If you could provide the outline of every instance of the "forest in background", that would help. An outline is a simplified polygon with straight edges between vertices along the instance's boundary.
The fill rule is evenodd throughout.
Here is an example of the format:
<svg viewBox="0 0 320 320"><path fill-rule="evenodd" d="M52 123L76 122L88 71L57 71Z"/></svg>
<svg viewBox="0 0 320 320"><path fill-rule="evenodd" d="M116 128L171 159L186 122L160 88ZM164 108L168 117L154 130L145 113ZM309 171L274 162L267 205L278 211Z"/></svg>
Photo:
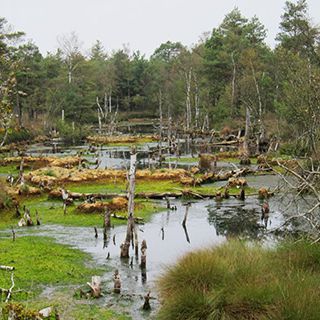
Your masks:
<svg viewBox="0 0 320 320"><path fill-rule="evenodd" d="M77 131L80 136L87 134L85 128L102 126L114 121L129 120L133 118L157 119L166 126L178 126L187 130L219 130L226 126L232 129L244 128L246 115L250 120L250 135L254 137L274 139L280 142L285 152L298 155L317 155L320 130L320 55L319 44L320 28L309 19L307 0L300 0L296 2L287 1L281 19L276 48L272 49L265 42L267 31L257 17L247 18L236 8L226 15L221 24L190 49L179 42L168 42L161 44L148 59L138 51L132 53L127 47L108 53L98 40L86 55L81 47L81 41L74 32L59 38L59 49L43 57L35 43L24 41L24 33L12 31L5 18L0 18L0 129L0 143L10 142L6 135L24 128L33 128L33 132L47 133L53 128L63 131Z"/></svg>

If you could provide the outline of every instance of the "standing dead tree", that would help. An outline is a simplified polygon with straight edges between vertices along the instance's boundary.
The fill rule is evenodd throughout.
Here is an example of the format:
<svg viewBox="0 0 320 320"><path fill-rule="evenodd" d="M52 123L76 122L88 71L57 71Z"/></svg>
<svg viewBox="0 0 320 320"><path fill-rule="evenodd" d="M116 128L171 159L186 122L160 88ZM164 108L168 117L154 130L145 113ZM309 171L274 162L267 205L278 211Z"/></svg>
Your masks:
<svg viewBox="0 0 320 320"><path fill-rule="evenodd" d="M138 245L137 232L135 229L134 214L134 205L135 183L135 177L136 169L137 155L135 151L136 150L132 150L131 156L129 173L128 178L129 182L128 199L128 216L127 229L125 241L121 244L120 249L121 249L120 256L122 258L129 258L129 249L131 241L133 242L136 249ZM136 251L137 253L137 248Z"/></svg>

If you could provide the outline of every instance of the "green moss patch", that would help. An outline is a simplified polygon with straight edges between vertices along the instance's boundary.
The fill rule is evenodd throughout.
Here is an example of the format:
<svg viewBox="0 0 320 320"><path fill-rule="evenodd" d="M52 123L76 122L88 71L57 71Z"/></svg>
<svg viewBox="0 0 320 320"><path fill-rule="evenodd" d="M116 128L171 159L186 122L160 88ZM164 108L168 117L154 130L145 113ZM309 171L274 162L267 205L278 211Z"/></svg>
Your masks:
<svg viewBox="0 0 320 320"><path fill-rule="evenodd" d="M15 283L15 290L21 289L35 291L46 285L78 284L82 284L86 279L90 280L92 275L101 273L101 270L94 268L89 268L87 264L93 261L89 255L65 245L57 244L53 239L45 237L35 237L29 236L27 237L17 237L15 241L8 239L0 238L0 250L1 264L15 267L14 275ZM11 284L10 273L5 271L1 271L0 283L0 287L5 288L9 288Z"/></svg>

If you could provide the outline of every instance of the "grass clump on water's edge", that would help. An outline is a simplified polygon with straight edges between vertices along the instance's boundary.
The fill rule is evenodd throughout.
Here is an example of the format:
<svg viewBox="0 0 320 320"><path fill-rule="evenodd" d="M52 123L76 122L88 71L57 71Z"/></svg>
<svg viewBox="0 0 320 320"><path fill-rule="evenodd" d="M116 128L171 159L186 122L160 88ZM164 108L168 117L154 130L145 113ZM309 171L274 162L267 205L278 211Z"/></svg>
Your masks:
<svg viewBox="0 0 320 320"><path fill-rule="evenodd" d="M87 254L71 247L56 243L53 239L45 237L31 237L33 236L21 237L18 236L15 241L8 238L4 238L0 239L0 250L1 264L15 267L14 275L15 285L14 291L21 289L33 292L39 291L43 286L48 285L53 286L67 284L83 284L86 280L90 281L92 275L99 274L103 271L96 268L89 268L88 263L92 262L92 258ZM1 270L0 285L1 288L8 288L11 286L10 273ZM17 297L14 293L14 298Z"/></svg>
<svg viewBox="0 0 320 320"><path fill-rule="evenodd" d="M182 258L175 266L170 267L157 283L162 303L158 319L211 319L215 320L248 319L290 319L294 320L309 319L320 319L320 308L318 302L320 298L320 244L311 245L308 241L303 240L295 243L286 242L275 249L266 249L257 245L249 246L238 241L231 241L215 248L191 253Z"/></svg>

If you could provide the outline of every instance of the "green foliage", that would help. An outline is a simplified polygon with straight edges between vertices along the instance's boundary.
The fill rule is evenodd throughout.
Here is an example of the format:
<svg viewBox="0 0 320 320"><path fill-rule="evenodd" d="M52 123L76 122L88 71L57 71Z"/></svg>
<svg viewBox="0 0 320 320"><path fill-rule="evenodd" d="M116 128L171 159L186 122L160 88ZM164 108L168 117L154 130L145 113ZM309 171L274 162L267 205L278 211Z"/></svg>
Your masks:
<svg viewBox="0 0 320 320"><path fill-rule="evenodd" d="M7 144L14 143L23 142L27 142L32 141L32 140L35 136L36 133L35 132L25 128L21 128L23 129L9 130L8 135L6 141ZM0 133L0 142L1 140L4 135Z"/></svg>
<svg viewBox="0 0 320 320"><path fill-rule="evenodd" d="M320 249L318 244L312 246L308 241L286 242L275 249L265 249L258 245L249 245L236 241L230 241L225 244L216 248L194 252L183 257L175 266L168 268L165 274L159 279L158 286L163 304L159 314L158 319L260 319L318 319L320 315L320 310L317 305L320 294L318 289L320 272L319 265Z"/></svg>
<svg viewBox="0 0 320 320"><path fill-rule="evenodd" d="M161 113L164 127L170 123L177 127L186 127L188 123L192 129L219 129L226 124L235 129L244 126L245 110L251 110L251 138L255 139L266 131L267 136L273 136L296 145L294 152L304 153L304 144L308 154L316 154L319 147L319 111L317 107L319 99L319 29L309 18L307 0L286 1L280 24L279 43L273 50L265 44L266 30L257 17L247 18L236 8L226 15L220 25L214 27L210 36L190 49L179 42L166 42L161 44L148 59L138 51L132 52L126 47L108 54L98 40L90 50L90 55L86 56L80 51L80 41L74 33L61 39L58 51L43 57L35 44L29 42L11 48L9 40L20 38L21 33L7 32L5 19L0 19L0 65L1 69L0 110L0 139L13 122L13 110L17 110L17 119L21 128L24 120L44 125L46 131L55 126L64 109L65 123L58 123L59 130L67 142L79 142L86 134L83 124L98 126L98 113L104 126L110 124L114 119L124 121L136 118L159 118ZM7 141L19 141L23 138L14 136ZM76 128L72 130L72 121Z"/></svg>
<svg viewBox="0 0 320 320"><path fill-rule="evenodd" d="M74 124L74 127L71 122L62 121L58 121L57 125L57 129L61 138L67 143L78 143L82 141L88 136L90 131L89 130L86 126L80 125L77 123Z"/></svg>
<svg viewBox="0 0 320 320"><path fill-rule="evenodd" d="M14 312L16 320L37 320L39 315L38 316L38 312L35 310L26 309L22 304L18 303L10 303L6 305L3 307L2 312L3 319L7 319L9 316L10 311Z"/></svg>
<svg viewBox="0 0 320 320"><path fill-rule="evenodd" d="M55 172L51 169L49 169L45 171L44 170L43 175L48 176L55 177L56 176Z"/></svg>

